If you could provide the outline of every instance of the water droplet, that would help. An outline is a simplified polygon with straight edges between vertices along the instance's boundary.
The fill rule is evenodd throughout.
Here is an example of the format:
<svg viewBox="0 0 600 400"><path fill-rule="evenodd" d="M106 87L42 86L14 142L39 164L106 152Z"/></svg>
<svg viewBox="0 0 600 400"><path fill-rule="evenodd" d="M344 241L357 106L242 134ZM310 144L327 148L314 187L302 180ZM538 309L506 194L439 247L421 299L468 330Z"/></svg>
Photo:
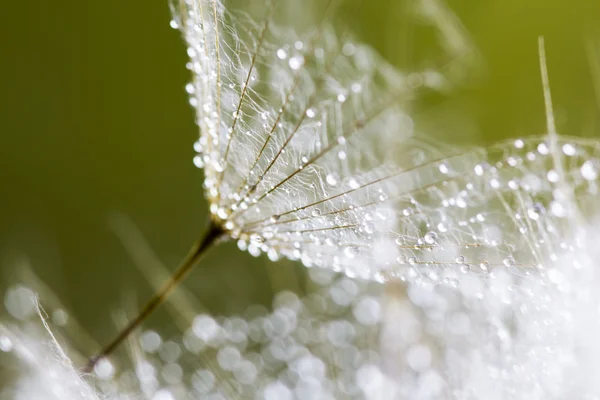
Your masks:
<svg viewBox="0 0 600 400"><path fill-rule="evenodd" d="M571 144L567 144L564 144L562 148L564 154L568 156L572 156L576 154L576 148Z"/></svg>
<svg viewBox="0 0 600 400"><path fill-rule="evenodd" d="M338 179L336 175L332 174L328 174L326 177L326 181L329 185L334 186L336 186L338 183Z"/></svg>
<svg viewBox="0 0 600 400"><path fill-rule="evenodd" d="M344 253L347 258L351 259L355 258L357 251L357 249L353 246L348 246L344 249Z"/></svg>
<svg viewBox="0 0 600 400"><path fill-rule="evenodd" d="M547 174L547 178L549 182L555 183L559 181L560 177L557 171L553 170L549 170Z"/></svg>
<svg viewBox="0 0 600 400"><path fill-rule="evenodd" d="M314 118L316 114L315 110L312 108L308 108L306 112L307 117L310 118Z"/></svg>
<svg viewBox="0 0 600 400"><path fill-rule="evenodd" d="M277 222L280 219L280 215L274 215L270 217L270 222L273 223Z"/></svg>
<svg viewBox="0 0 600 400"><path fill-rule="evenodd" d="M433 231L429 231L431 232L426 233L424 237L424 239L425 243L430 244L435 244L437 239L437 233Z"/></svg>
<svg viewBox="0 0 600 400"><path fill-rule="evenodd" d="M461 256L456 257L455 262L458 264L464 264L466 259L465 258L465 257L461 255Z"/></svg>
<svg viewBox="0 0 600 400"><path fill-rule="evenodd" d="M302 66L304 62L304 58L301 56L294 56L290 58L288 63L291 69L296 70L300 69Z"/></svg>
<svg viewBox="0 0 600 400"><path fill-rule="evenodd" d="M177 21L175 20L171 20L169 24L172 29L178 29L179 27L179 25Z"/></svg>
<svg viewBox="0 0 600 400"><path fill-rule="evenodd" d="M338 94L337 99L340 103L344 103L346 100L347 99L345 94Z"/></svg>
<svg viewBox="0 0 600 400"><path fill-rule="evenodd" d="M488 272L488 271L490 264L488 261L482 261L484 262L480 263L480 267L483 272Z"/></svg>
<svg viewBox="0 0 600 400"><path fill-rule="evenodd" d="M222 207L220 207L217 212L217 216L223 220L227 218L229 214L226 208Z"/></svg>
<svg viewBox="0 0 600 400"><path fill-rule="evenodd" d="M100 379L105 380L111 379L113 376L115 371L114 367L108 359L104 358L100 359L94 367L94 372Z"/></svg>
<svg viewBox="0 0 600 400"><path fill-rule="evenodd" d="M503 260L503 264L508 267L510 267L514 265L515 264L515 260L511 255Z"/></svg>
<svg viewBox="0 0 600 400"><path fill-rule="evenodd" d="M349 179L348 184L351 189L356 189L360 187L360 185L354 178L350 178L352 179Z"/></svg>
<svg viewBox="0 0 600 400"><path fill-rule="evenodd" d="M536 203L529 207L527 213L528 213L528 217L533 220L538 220L541 214L542 215L545 211L545 209L542 204L538 203Z"/></svg>
<svg viewBox="0 0 600 400"><path fill-rule="evenodd" d="M204 163L203 159L200 155L196 155L195 157L194 155L193 161L194 165L198 168L202 168L204 167Z"/></svg>
<svg viewBox="0 0 600 400"><path fill-rule="evenodd" d="M524 147L524 141L521 139L517 139L516 141L515 139L514 145L516 148L521 149Z"/></svg>
<svg viewBox="0 0 600 400"><path fill-rule="evenodd" d="M538 152L543 155L547 155L549 152L549 148L547 144L542 142L537 147Z"/></svg>
<svg viewBox="0 0 600 400"><path fill-rule="evenodd" d="M350 43L345 43L343 46L342 51L344 55L348 57L354 55L355 53L356 48L355 48L354 44Z"/></svg>
<svg viewBox="0 0 600 400"><path fill-rule="evenodd" d="M0 351L6 352L10 352L12 350L13 346L12 340L8 337L3 335L4 336L0 336Z"/></svg>
<svg viewBox="0 0 600 400"><path fill-rule="evenodd" d="M413 256L408 258L408 263L412 265L413 265L417 263L417 258Z"/></svg>
<svg viewBox="0 0 600 400"><path fill-rule="evenodd" d="M277 50L276 54L279 59L283 60L287 58L287 53L283 48L282 50L281 48Z"/></svg>
<svg viewBox="0 0 600 400"><path fill-rule="evenodd" d="M439 165L439 169L440 173L444 174L448 174L449 170L449 168L447 164L445 163L443 163Z"/></svg>
<svg viewBox="0 0 600 400"><path fill-rule="evenodd" d="M593 181L597 179L598 179L599 173L599 167L597 162L594 162L597 160L588 160L583 163L583 164L580 169L581 174L583 178L589 181Z"/></svg>

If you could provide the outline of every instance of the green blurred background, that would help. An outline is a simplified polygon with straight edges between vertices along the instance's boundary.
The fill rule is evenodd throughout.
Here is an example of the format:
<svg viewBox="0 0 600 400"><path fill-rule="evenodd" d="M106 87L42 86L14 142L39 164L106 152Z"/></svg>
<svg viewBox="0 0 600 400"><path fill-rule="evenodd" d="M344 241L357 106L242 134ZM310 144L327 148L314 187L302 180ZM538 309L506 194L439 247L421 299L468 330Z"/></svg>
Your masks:
<svg viewBox="0 0 600 400"><path fill-rule="evenodd" d="M17 282L26 264L59 296L87 330L103 343L115 332L111 312L123 306L126 293L141 302L153 291L108 225L108 216L117 211L132 217L160 259L172 269L186 253L192 241L200 236L207 214L201 187L202 173L192 165L193 143L198 133L184 87L189 78L184 45L178 32L169 27L170 15L166 0L144 2L107 0L100 2L5 2L2 7L0 80L1 84L0 127L2 138L0 149L0 239L1 287ZM544 133L545 121L537 55L537 35L546 35L551 83L560 133L574 135L598 135L597 77L600 47L600 4L597 0L551 1L534 0L482 1L451 0L447 5L455 12L479 52L479 62L459 89L445 97L435 96L420 105L418 127L453 144L482 144L512 136ZM302 268L287 261L272 264L262 258L254 259L230 243L213 251L185 285L216 314L235 313L254 303L269 304L273 292L286 288L296 289L302 285ZM365 0L358 18L349 22L359 38L372 45L397 66L415 68L437 51L430 35L406 14L407 4L393 0ZM169 324L164 309L151 318L147 326Z"/></svg>

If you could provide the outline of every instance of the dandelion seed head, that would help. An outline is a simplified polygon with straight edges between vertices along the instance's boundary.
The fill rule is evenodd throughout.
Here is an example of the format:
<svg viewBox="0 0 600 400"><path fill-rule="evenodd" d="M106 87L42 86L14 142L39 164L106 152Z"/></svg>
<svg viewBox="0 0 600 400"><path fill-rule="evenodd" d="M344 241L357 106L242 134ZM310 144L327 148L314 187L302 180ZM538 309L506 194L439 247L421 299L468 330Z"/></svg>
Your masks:
<svg viewBox="0 0 600 400"><path fill-rule="evenodd" d="M425 86L438 89L444 79L440 73L431 69L404 75L395 70L369 48L339 35L326 21L305 32L284 28L275 17L278 10L266 8L256 22L229 12L218 2L196 0L179 4L175 16L187 43L194 78L186 89L196 101L197 119L201 133L194 164L205 171L204 186L214 221L254 257L264 253L273 261L283 257L299 260L307 266L329 267L356 277L385 281L380 268L389 268L399 256L397 247L390 255L373 253L374 243L393 242L398 234L421 241L427 232L417 232L404 226L403 215L409 208L403 205L411 198L411 209L420 205L413 194L462 173L463 166L444 161L440 163L436 175L431 167L441 155L432 146L413 137L414 124L404 109L417 90ZM455 201L466 206L465 197Z"/></svg>

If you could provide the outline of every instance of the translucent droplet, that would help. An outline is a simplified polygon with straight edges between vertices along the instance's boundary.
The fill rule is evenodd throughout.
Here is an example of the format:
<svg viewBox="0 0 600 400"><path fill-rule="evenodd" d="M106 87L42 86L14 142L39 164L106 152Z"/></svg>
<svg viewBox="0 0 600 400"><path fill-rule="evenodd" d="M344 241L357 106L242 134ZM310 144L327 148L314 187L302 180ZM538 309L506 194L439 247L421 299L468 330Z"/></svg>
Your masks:
<svg viewBox="0 0 600 400"><path fill-rule="evenodd" d="M515 260L511 255L503 260L503 264L508 267L510 267L514 265L515 264Z"/></svg>
<svg viewBox="0 0 600 400"><path fill-rule="evenodd" d="M549 182L555 183L559 181L560 177L557 171L553 170L549 170L547 174L547 178Z"/></svg>
<svg viewBox="0 0 600 400"><path fill-rule="evenodd" d="M345 160L347 157L346 152L342 150L338 152L338 158L341 160Z"/></svg>
<svg viewBox="0 0 600 400"><path fill-rule="evenodd" d="M345 254L347 258L353 259L356 256L357 250L354 246L347 246L344 250L344 254Z"/></svg>
<svg viewBox="0 0 600 400"><path fill-rule="evenodd" d="M304 60L302 56L294 56L290 58L288 63L289 63L290 68L294 70L297 70L301 68L304 62Z"/></svg>
<svg viewBox="0 0 600 400"><path fill-rule="evenodd" d="M277 57L282 60L286 59L287 57L287 52L283 49L278 49L276 53Z"/></svg>
<svg viewBox="0 0 600 400"><path fill-rule="evenodd" d="M104 358L98 361L94 367L94 372L100 379L105 380L111 379L113 376L115 371L114 367L108 359Z"/></svg>
<svg viewBox="0 0 600 400"><path fill-rule="evenodd" d="M328 174L326 177L326 181L329 185L334 186L336 186L338 183L338 177L333 174Z"/></svg>
<svg viewBox="0 0 600 400"><path fill-rule="evenodd" d="M315 110L312 108L308 108L306 112L307 117L310 118L314 118L316 114Z"/></svg>
<svg viewBox="0 0 600 400"><path fill-rule="evenodd" d="M360 185L359 184L356 180L357 179L352 178L350 180L349 178L348 184L351 189L355 189L359 188Z"/></svg>
<svg viewBox="0 0 600 400"><path fill-rule="evenodd" d="M541 215L545 212L545 209L542 204L538 203L536 203L529 207L527 213L528 213L528 217L533 220L538 220Z"/></svg>
<svg viewBox="0 0 600 400"><path fill-rule="evenodd" d="M347 99L345 94L338 94L337 99L339 102L344 103L346 100Z"/></svg>
<svg viewBox="0 0 600 400"><path fill-rule="evenodd" d="M0 351L6 352L10 352L13 348L13 344L11 339L8 337L3 335L1 336L0 337Z"/></svg>
<svg viewBox="0 0 600 400"><path fill-rule="evenodd" d="M428 244L435 244L437 239L437 233L433 231L429 231L431 232L426 233L424 237L424 241Z"/></svg>
<svg viewBox="0 0 600 400"><path fill-rule="evenodd" d="M461 255L461 256L456 257L455 262L458 264L464 264L466 259L465 258L465 257Z"/></svg>
<svg viewBox="0 0 600 400"><path fill-rule="evenodd" d="M588 160L583 163L583 164L580 169L581 174L583 178L589 181L593 181L598 179L599 171L598 163L593 161L594 160Z"/></svg>
<svg viewBox="0 0 600 400"><path fill-rule="evenodd" d="M444 174L448 174L449 170L449 168L447 164L443 163L439 165L439 169L440 173Z"/></svg>
<svg viewBox="0 0 600 400"><path fill-rule="evenodd" d="M568 156L572 156L576 154L576 148L571 144L567 144L564 144L562 148L564 154Z"/></svg>

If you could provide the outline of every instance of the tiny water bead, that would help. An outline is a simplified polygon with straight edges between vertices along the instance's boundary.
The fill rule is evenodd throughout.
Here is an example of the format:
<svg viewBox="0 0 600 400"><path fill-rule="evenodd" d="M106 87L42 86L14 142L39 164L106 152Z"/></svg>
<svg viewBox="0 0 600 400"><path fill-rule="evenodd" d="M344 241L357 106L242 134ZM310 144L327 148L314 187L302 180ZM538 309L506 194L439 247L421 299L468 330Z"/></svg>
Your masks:
<svg viewBox="0 0 600 400"><path fill-rule="evenodd" d="M600 172L600 162L597 160L587 160L582 164L580 171L583 178L589 181L594 181L598 179Z"/></svg>

